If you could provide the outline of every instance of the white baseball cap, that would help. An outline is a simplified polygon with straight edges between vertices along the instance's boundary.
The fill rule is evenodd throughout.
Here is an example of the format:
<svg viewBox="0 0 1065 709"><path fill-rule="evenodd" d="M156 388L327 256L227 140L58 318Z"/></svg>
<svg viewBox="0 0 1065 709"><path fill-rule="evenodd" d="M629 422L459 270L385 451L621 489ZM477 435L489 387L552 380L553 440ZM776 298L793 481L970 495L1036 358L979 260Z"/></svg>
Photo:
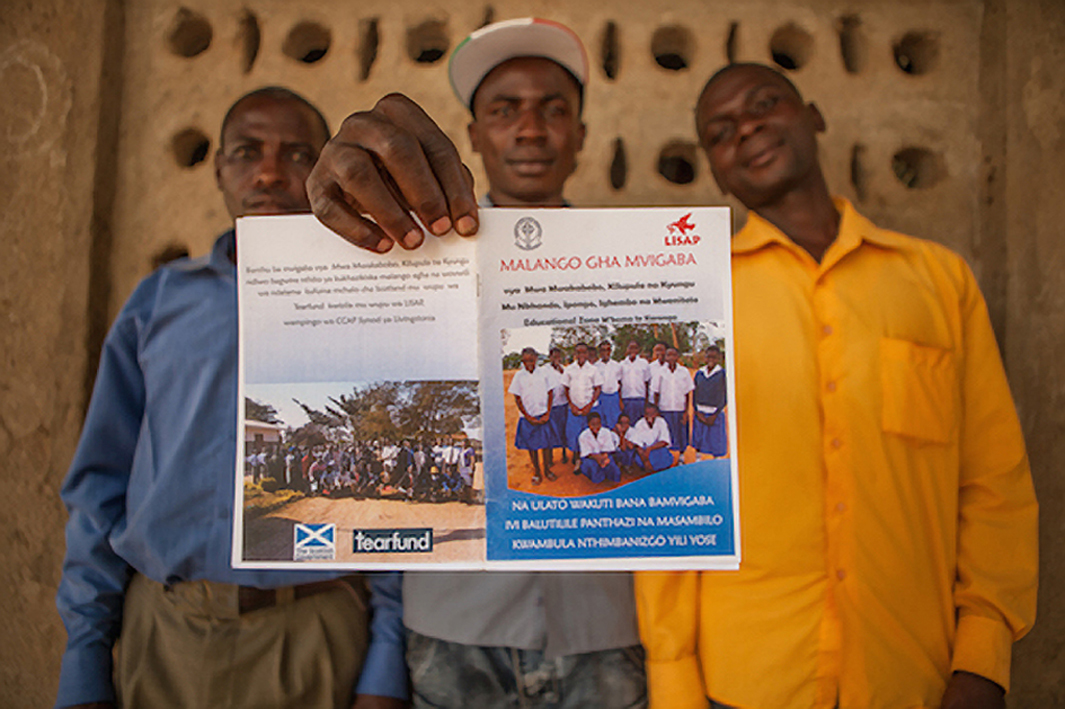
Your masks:
<svg viewBox="0 0 1065 709"><path fill-rule="evenodd" d="M584 47L578 36L569 28L554 21L531 17L504 21L488 25L472 33L452 53L449 64L449 76L454 91L463 104L470 108L473 96L483 79L498 65L510 59L521 57L542 57L555 62L570 72L583 87L588 80L589 66Z"/></svg>

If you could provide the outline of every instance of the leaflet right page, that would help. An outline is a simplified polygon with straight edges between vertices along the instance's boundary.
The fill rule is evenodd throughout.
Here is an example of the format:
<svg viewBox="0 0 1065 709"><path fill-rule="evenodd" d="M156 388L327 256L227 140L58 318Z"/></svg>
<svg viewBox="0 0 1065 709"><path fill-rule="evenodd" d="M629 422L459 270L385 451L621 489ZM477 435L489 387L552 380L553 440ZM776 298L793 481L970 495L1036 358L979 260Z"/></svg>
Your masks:
<svg viewBox="0 0 1065 709"><path fill-rule="evenodd" d="M568 569L637 569L738 568L740 547L732 357L733 341L730 265L730 220L728 208L650 208L642 209L483 209L478 249L481 299L481 374L487 514L487 556L489 568Z"/></svg>

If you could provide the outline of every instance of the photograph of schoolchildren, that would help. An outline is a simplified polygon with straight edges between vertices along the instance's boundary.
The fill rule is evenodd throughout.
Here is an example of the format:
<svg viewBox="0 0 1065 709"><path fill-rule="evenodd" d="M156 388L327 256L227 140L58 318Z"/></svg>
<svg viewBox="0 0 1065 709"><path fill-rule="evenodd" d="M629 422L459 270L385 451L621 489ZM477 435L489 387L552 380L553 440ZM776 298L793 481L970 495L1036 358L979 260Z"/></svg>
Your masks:
<svg viewBox="0 0 1065 709"><path fill-rule="evenodd" d="M376 519L386 526L432 527L436 530L466 530L458 536L484 535L484 485L480 403L477 381L384 382L333 384L322 383L248 386L245 399L244 482L243 512L246 558L289 558L292 523L336 523L339 529L351 529Z"/></svg>
<svg viewBox="0 0 1065 709"><path fill-rule="evenodd" d="M724 330L715 322L673 322L516 328L502 331L508 478L509 489L561 497L586 495L614 488L671 467L729 455Z"/></svg>

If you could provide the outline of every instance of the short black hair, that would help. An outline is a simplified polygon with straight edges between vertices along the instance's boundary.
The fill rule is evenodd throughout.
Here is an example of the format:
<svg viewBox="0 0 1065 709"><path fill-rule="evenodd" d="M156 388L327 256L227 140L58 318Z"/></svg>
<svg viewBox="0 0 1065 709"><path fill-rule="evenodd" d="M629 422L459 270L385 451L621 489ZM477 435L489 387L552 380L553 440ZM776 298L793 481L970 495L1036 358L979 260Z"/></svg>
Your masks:
<svg viewBox="0 0 1065 709"><path fill-rule="evenodd" d="M735 62L727 64L719 69L707 80L702 89L695 104L695 110L697 115L699 106L704 96L710 88L720 77L737 69L744 68L753 68L765 70L771 72L779 77L802 102L805 103L802 94L791 80L782 72L771 66L756 62Z"/></svg>
<svg viewBox="0 0 1065 709"><path fill-rule="evenodd" d="M312 111L323 133L327 142L331 136L331 131L328 123L324 116L318 108L303 96L285 87L271 85L254 90L243 95L232 104L223 118L220 131L219 148L223 147L226 128L232 120L236 109L247 100L260 97L286 101L292 101L303 105Z"/></svg>
<svg viewBox="0 0 1065 709"><path fill-rule="evenodd" d="M593 419L600 420L601 422L601 416L597 411L592 411L586 415L589 422Z"/></svg>
<svg viewBox="0 0 1065 709"><path fill-rule="evenodd" d="M538 356L537 351L532 347L525 347L521 352L521 356L523 357L527 354L531 354L534 356Z"/></svg>
<svg viewBox="0 0 1065 709"><path fill-rule="evenodd" d="M578 78L568 69L557 62L547 57L541 57L534 55L527 55L532 58L541 58L556 63L572 80L576 86L578 91L578 118L582 118L584 102L584 86ZM494 66L484 75L471 95L468 107L472 117L475 121L477 118L474 108L477 95L487 76L499 66L507 61L525 57L511 57Z"/></svg>

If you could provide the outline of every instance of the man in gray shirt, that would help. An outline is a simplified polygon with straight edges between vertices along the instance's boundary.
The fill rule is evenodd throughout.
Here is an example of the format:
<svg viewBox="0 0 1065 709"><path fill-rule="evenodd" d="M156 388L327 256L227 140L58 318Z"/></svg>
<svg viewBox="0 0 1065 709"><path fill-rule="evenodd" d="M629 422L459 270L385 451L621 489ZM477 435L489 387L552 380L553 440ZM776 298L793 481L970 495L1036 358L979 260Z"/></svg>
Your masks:
<svg viewBox="0 0 1065 709"><path fill-rule="evenodd" d="M404 575L403 600L415 707L537 707L625 709L646 706L643 654L636 623L631 575L618 573L449 573L411 572ZM458 97L472 111L469 134L474 151L481 155L490 186L482 206L564 207L563 187L574 168L586 134L581 115L584 83L588 76L588 61L581 42L571 30L555 23L530 18L492 24L472 34L453 54L448 72Z"/></svg>

